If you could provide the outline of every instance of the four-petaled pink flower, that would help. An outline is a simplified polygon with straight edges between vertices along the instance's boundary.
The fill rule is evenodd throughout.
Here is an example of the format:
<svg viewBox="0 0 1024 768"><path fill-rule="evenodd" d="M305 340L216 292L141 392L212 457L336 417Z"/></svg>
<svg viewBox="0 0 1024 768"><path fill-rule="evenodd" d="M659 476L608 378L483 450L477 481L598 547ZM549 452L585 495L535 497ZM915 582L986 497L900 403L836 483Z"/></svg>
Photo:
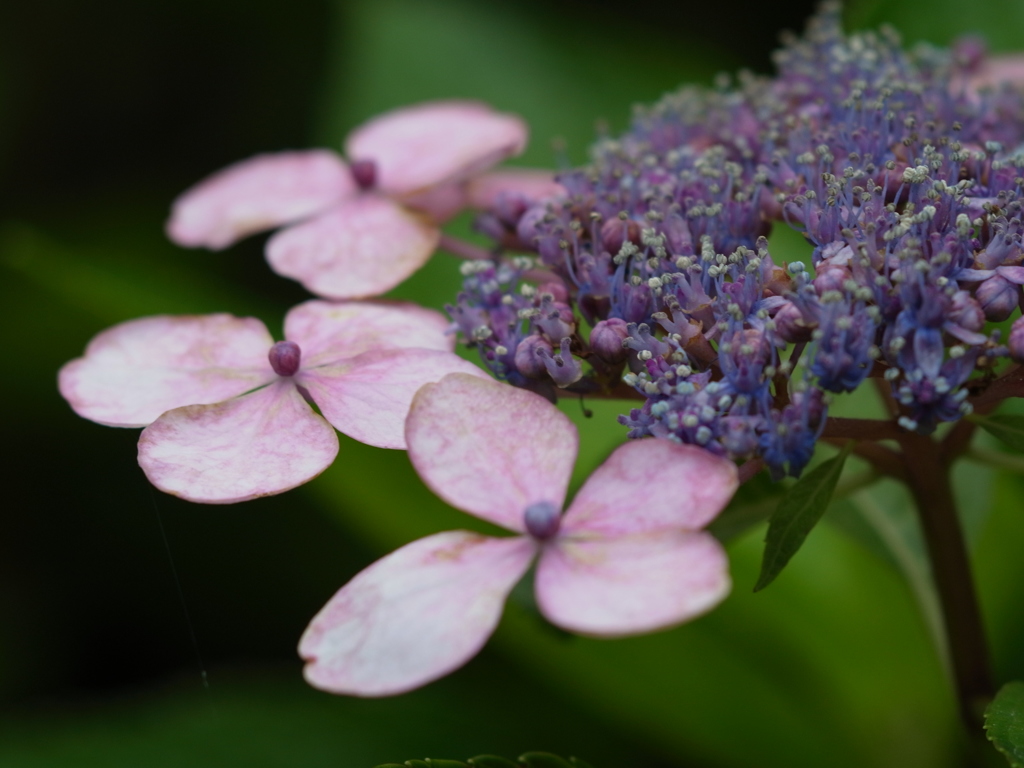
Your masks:
<svg viewBox="0 0 1024 768"><path fill-rule="evenodd" d="M574 632L597 636L616 636L657 630L689 619L715 606L730 590L726 556L716 539L701 530L726 505L738 486L736 466L699 448L655 439L630 442L618 448L581 488L565 513L561 512L578 446L577 430L563 414L540 396L489 380L456 374L419 390L405 424L409 456L419 475L434 492L453 506L522 535L499 539L459 530L441 533L410 543L367 568L340 590L313 620L300 642L299 653L307 662L305 676L312 685L333 692L366 696L394 695L423 685L458 668L480 650L499 620L505 598L537 556L536 595L539 609L552 623Z"/></svg>
<svg viewBox="0 0 1024 768"><path fill-rule="evenodd" d="M262 321L223 314L200 316L159 316L131 320L106 330L91 341L84 356L65 365L59 373L60 392L80 416L111 426L146 426L139 440L139 462L151 482L162 490L199 503L231 503L282 492L313 479L332 463L340 447L334 428L366 444L405 449L404 420L418 387L456 371L483 376L483 372L451 352L455 341L442 314L411 305L363 302L337 303L315 300L294 307L285 317L285 341L275 343ZM317 404L318 415L306 400Z"/></svg>
<svg viewBox="0 0 1024 768"><path fill-rule="evenodd" d="M230 166L199 183L176 200L166 229L171 239L183 246L223 249L245 235L292 223L269 240L265 253L277 273L296 279L314 294L340 299L381 295L420 268L437 248L441 236L437 225L467 206L467 181L524 149L528 131L520 117L498 113L477 102L453 101L428 103L389 112L352 131L344 144L350 165L332 151L324 149L260 155Z"/></svg>

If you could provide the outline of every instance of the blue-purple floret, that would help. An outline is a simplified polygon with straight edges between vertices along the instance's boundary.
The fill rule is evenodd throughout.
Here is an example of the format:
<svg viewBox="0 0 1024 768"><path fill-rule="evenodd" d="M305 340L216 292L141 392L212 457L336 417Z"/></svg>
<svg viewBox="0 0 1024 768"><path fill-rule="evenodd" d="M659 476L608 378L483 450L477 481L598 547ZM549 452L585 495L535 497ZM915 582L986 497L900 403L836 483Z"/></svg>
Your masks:
<svg viewBox="0 0 1024 768"><path fill-rule="evenodd" d="M646 400L621 419L632 437L652 436L697 445L737 460L762 459L776 477L801 474L826 426L830 399L874 377L889 382L903 428L926 433L969 412L969 388L1009 351L986 323L1008 319L1022 303L1024 169L1024 93L1008 86L978 92L969 88L969 74L984 63L976 41L965 41L952 52L922 47L906 53L892 31L845 35L836 8L828 5L775 57L779 73L772 79L747 75L708 89L688 87L637 113L626 134L597 141L589 165L559 175L566 196L528 207L519 199L502 202L480 220L498 242L499 257L473 267L451 315L497 377L547 394L613 392L624 383ZM812 246L811 268L773 261L766 237L779 222L798 230ZM504 260L507 249L530 252L536 263ZM1024 356L1021 329L1011 346L1015 357Z"/></svg>

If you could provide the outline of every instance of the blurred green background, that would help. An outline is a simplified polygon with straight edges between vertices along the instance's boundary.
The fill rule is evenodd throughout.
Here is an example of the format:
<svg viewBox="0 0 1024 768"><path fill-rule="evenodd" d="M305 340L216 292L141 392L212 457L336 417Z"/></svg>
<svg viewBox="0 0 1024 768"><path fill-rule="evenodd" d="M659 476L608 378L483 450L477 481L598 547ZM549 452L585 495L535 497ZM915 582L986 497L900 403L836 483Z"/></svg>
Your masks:
<svg viewBox="0 0 1024 768"><path fill-rule="evenodd" d="M745 67L767 72L779 29L800 28L812 2L682 2L399 0L149 0L55 1L0 6L0 311L3 317L4 512L0 513L0 767L367 768L381 762L541 749L584 757L600 768L692 766L937 768L963 764L962 742L942 664L931 637L935 614L915 525L899 489L877 487L838 502L776 585L753 596L764 527L755 527L730 543L736 591L719 610L673 632L614 642L567 637L539 621L525 591L515 594L493 643L463 670L414 694L384 701L335 698L305 687L293 648L307 621L342 583L379 556L416 536L473 523L426 494L403 455L345 441L333 469L298 491L233 507L195 506L150 490L135 463L135 431L101 427L77 418L55 392L55 372L105 326L145 313L226 311L259 315L276 331L287 308L307 297L300 287L269 272L257 237L220 254L179 250L163 239L162 224L172 197L207 173L256 152L337 144L348 129L383 109L431 98L472 96L525 116L534 131L525 164L552 166L563 143L570 162L582 160L598 119L623 129L633 102L651 101L683 81L709 82L715 72ZM1019 476L965 464L958 472L998 678L1024 678L1024 483ZM954 0L865 0L846 9L855 28L893 20L909 39L945 43L968 30L985 33L996 50L1011 50L1024 30L1024 5L1015 0L977 2L968 16ZM614 403L600 403L592 420L567 403L585 438L577 481L622 440ZM440 308L458 289L457 265L442 255L396 294ZM801 257L800 243L780 232L772 242L784 259ZM760 488L742 503L770 505L772 489Z"/></svg>

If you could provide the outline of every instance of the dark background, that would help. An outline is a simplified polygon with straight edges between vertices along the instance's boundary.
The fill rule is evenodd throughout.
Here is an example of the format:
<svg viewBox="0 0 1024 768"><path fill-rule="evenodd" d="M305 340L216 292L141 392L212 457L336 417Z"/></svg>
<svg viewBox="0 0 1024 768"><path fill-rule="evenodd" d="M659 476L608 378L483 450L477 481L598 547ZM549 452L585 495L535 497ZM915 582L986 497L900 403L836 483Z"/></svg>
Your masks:
<svg viewBox="0 0 1024 768"><path fill-rule="evenodd" d="M0 518L0 766L369 766L389 760L545 749L587 757L596 767L716 765L832 765L939 766L955 762L957 738L942 673L913 600L894 567L838 531L822 532L799 571L756 602L749 593L760 532L734 547L737 597L695 626L631 644L567 640L543 628L527 609L513 607L494 645L458 674L406 697L372 702L332 697L304 687L294 647L307 621L345 580L384 552L420 534L467 523L426 496L399 456L345 443L337 467L303 490L232 507L195 506L150 490L135 463L135 431L103 428L75 417L56 393L55 372L105 326L143 313L228 311L261 315L274 325L306 293L267 269L257 237L218 254L178 250L161 235L170 201L186 187L222 165L261 151L339 143L346 130L380 110L436 96L478 97L525 115L535 130L527 161L550 166L557 137L578 162L599 117L624 128L632 101L650 101L675 84L743 66L768 73L779 29L800 29L811 2L520 2L429 0L246 2L226 0L59 1L0 6L0 286L5 324L2 378L5 500ZM1002 674L1024 675L1024 628L1019 614L1022 574L999 544L1021 524L1011 516L976 526L993 573L982 572ZM881 9L865 3L849 9L856 24L876 23L884 14L941 43L961 29L918 19L915 9L942 16L944 7L908 1ZM457 289L454 268L438 261L401 294L438 306ZM974 474L965 482L985 485L986 509L1022 490L1012 477ZM619 439L612 410L594 433L591 462ZM993 23L996 48L1012 35Z"/></svg>

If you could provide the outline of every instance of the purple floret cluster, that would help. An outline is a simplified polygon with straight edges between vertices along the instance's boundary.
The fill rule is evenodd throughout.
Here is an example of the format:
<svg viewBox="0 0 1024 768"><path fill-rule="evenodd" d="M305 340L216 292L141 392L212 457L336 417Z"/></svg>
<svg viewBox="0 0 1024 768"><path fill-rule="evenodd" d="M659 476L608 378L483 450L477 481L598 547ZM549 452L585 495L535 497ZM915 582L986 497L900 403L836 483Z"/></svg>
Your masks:
<svg viewBox="0 0 1024 768"><path fill-rule="evenodd" d="M464 289L449 312L495 376L554 398L561 394L640 395L645 403L620 418L632 437L658 436L738 460L761 459L775 477L799 476L827 428L830 396L852 391L870 377L888 383L902 428L925 434L970 412L971 387L988 380L1002 357L1024 360L1024 321L1017 319L1005 340L991 324L1008 320L1022 301L1021 213L1024 158L1024 92L1009 86L981 88L975 76L987 63L977 41L967 39L950 50L922 47L906 52L893 32L844 34L837 6L827 4L777 55L775 77L744 75L708 88L688 87L636 112L629 131L596 142L588 165L558 175L565 194L539 202L508 194L480 219L480 228L496 240L495 260L466 263ZM767 238L774 226L793 227L814 247L809 266L773 260Z"/></svg>

